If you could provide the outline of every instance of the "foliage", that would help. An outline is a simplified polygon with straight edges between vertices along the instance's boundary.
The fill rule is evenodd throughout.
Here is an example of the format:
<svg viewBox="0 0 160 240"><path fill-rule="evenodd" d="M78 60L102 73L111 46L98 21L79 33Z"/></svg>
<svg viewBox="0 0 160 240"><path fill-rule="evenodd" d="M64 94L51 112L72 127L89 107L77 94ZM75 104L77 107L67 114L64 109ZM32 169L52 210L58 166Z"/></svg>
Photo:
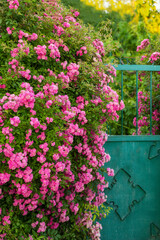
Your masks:
<svg viewBox="0 0 160 240"><path fill-rule="evenodd" d="M143 0L145 1L139 0L132 0L128 1L124 0L119 1L115 0L108 0L107 2L109 6L106 8L105 5L105 1L101 0L80 0L86 3L86 5L94 6L96 9L103 10L105 9L109 12L114 12L114 11L121 14L121 16L127 15L131 15L133 19L133 22L138 23L141 19L142 17L142 20L145 24L149 32L154 33L159 33L160 29L160 12L158 12L155 6L156 1L154 0Z"/></svg>
<svg viewBox="0 0 160 240"><path fill-rule="evenodd" d="M103 66L108 61L105 57L105 49L101 37L105 40L103 36L103 31L99 34L95 32L93 28L84 26L77 18L80 12L67 10L55 1L21 0L20 5L17 0L13 1L6 1L0 0L0 62L1 66L0 73L0 156L1 165L0 170L0 222L2 226L0 230L1 239L30 239L78 240L91 238L96 240L100 239L100 232L101 226L97 219L106 215L110 209L104 210L104 204L106 200L105 189L108 185L103 174L113 175L113 170L104 165L111 159L105 152L103 145L107 139L106 131L106 124L118 119L118 111L124 108L123 101L119 103L118 94L107 85L113 80L112 75L115 75L115 69L109 65ZM110 47L106 47L106 54L110 52Z"/></svg>
<svg viewBox="0 0 160 240"><path fill-rule="evenodd" d="M160 77L160 71L155 72L139 71L138 74L138 121L138 135L147 135L151 134L155 135L159 135L160 133L160 87L159 81ZM136 75L134 71L125 71L123 75L123 97L125 105L125 109L123 111L123 134L127 135L136 134L136 99ZM159 42L160 40L157 35L157 39L144 39L141 43L137 48L137 56L135 60L134 64L147 65L153 65L160 66L160 53ZM120 128L121 124L121 116L118 123L112 123L109 127L109 133L113 135L118 135L122 133ZM121 94L121 73L119 72L116 77L116 81L109 85L116 90L119 95ZM152 117L150 120L150 104L152 104ZM150 129L150 124L152 118L152 132ZM124 58L123 63L127 63ZM151 82L151 76L152 78L152 85Z"/></svg>
<svg viewBox="0 0 160 240"><path fill-rule="evenodd" d="M144 23L145 23L146 27L147 28L149 32L159 34L160 30L160 12L158 12L155 5L156 1L152 0L146 0L144 1L139 0L135 1L137 13L137 17L136 15L134 21L138 22L140 18L141 20L141 17Z"/></svg>
<svg viewBox="0 0 160 240"><path fill-rule="evenodd" d="M139 115L138 122L138 134L149 134L150 132L150 99L152 102L152 134L160 134L160 86L159 82L160 76L160 72L152 72L152 75L151 74L150 72L146 73L147 72L142 72L140 73L139 74L139 88L138 97L139 107L138 111ZM159 45L160 37L154 41L150 42L149 39L144 39L141 43L137 48L138 53L139 51L139 56L137 56L136 62L140 64L147 64L152 65L152 64L156 65L160 65L160 49ZM151 76L152 76L152 97L150 94L151 86L150 82ZM132 124L136 125L136 118L135 117Z"/></svg>

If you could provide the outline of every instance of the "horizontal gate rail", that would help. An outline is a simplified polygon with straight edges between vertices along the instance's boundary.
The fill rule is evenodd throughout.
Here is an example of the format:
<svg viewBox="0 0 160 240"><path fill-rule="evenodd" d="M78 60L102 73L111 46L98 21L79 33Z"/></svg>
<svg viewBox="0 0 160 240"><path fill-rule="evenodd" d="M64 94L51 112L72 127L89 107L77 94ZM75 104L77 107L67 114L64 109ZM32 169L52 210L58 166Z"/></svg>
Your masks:
<svg viewBox="0 0 160 240"><path fill-rule="evenodd" d="M160 71L160 66L158 65L137 65L119 64L116 66L114 66L116 70L120 70L121 72L121 100L125 100L123 98L123 81L124 71L135 71L136 75L136 136L138 133L138 71L145 71L150 72L150 135L152 135L152 72L156 72ZM121 112L121 135L123 135L123 109Z"/></svg>
<svg viewBox="0 0 160 240"><path fill-rule="evenodd" d="M160 141L160 136L158 135L145 135L141 136L135 135L123 135L123 139L121 135L109 135L108 138L107 142L142 142L140 141L145 142Z"/></svg>
<svg viewBox="0 0 160 240"><path fill-rule="evenodd" d="M125 64L121 65L123 64L118 64L118 66L114 66L117 70L121 70L134 71L160 71L160 66L158 65L131 65Z"/></svg>

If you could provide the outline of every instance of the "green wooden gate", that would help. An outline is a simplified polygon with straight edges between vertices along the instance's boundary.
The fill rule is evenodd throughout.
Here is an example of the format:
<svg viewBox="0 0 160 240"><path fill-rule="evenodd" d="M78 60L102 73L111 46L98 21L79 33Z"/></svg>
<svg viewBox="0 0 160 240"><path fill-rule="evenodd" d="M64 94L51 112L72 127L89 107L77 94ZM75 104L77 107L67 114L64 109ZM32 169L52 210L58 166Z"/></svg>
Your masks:
<svg viewBox="0 0 160 240"><path fill-rule="evenodd" d="M114 168L115 175L112 179L106 178L110 182L109 187L106 191L107 196L108 196L106 204L112 208L111 213L106 218L102 220L102 225L103 229L102 231L101 240L160 240L160 136L151 135L145 136L129 136L123 135L123 111L121 120L122 120L121 135L113 136L109 136L107 141L104 146L107 153L111 155L110 167ZM160 66L120 65L116 68L122 71L121 75L122 77L122 100L123 98L123 71L128 70L132 70L136 71L136 115L138 121L138 71L150 71L150 134L152 131L152 71L160 71ZM136 134L137 132L138 124L136 124Z"/></svg>

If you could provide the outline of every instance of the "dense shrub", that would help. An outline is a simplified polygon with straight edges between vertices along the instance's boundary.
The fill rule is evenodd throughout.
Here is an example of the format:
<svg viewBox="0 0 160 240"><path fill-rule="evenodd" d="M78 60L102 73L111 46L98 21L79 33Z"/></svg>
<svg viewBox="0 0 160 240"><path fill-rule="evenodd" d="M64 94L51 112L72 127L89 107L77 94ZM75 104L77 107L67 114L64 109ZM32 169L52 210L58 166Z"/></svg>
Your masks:
<svg viewBox="0 0 160 240"><path fill-rule="evenodd" d="M104 216L105 212L103 204L106 200L105 189L108 185L103 175L105 171L109 176L113 175L113 170L103 165L110 160L110 156L104 152L103 145L107 139L105 132L107 122L119 119L117 112L124 107L123 101L119 103L117 94L108 85L115 73L113 68L108 65L104 67L105 50L99 36L91 29L87 28L77 20L79 13L75 11L70 12L55 1L40 1L35 0L7 1L0 0L0 61L1 65L0 72L0 170L0 239L37 239L41 237L45 239L100 239L100 232L101 226L95 219Z"/></svg>

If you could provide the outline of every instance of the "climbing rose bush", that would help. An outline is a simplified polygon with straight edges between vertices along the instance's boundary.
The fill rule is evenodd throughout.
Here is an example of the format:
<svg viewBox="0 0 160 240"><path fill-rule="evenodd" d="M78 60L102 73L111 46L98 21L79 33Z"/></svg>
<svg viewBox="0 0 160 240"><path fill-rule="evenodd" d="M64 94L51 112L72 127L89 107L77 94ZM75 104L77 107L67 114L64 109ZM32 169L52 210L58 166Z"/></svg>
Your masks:
<svg viewBox="0 0 160 240"><path fill-rule="evenodd" d="M113 80L112 75L116 74L112 66L104 66L105 56L105 50L99 35L94 33L92 29L86 27L77 20L79 13L75 10L67 10L57 2L52 0L48 1L23 0L19 1L0 0L0 60L1 64L0 73L0 191L0 239L40 239L52 239L57 240L68 239L88 239L99 240L101 225L98 221L98 217L102 217L106 215L103 204L106 200L105 190L108 186L104 175L113 176L114 172L107 163L110 159L109 155L105 153L103 146L107 140L106 129L106 124L119 118L117 111L124 109L124 103L119 101L119 95L107 85Z"/></svg>
<svg viewBox="0 0 160 240"><path fill-rule="evenodd" d="M144 72L140 72L138 77L139 79L138 105L138 133L139 135L144 134L150 134L150 73ZM160 77L160 71L158 72L152 72L152 80L153 78L152 85L152 133L153 135L160 134L160 107L159 109L160 103L160 85L159 81ZM149 39L144 39L141 43L137 48L137 51L140 51L140 55L137 60L138 63L143 64L149 64L160 65L160 55L159 42L154 42L154 41L150 43ZM133 120L133 125L136 126L136 116ZM155 49L156 51L153 50Z"/></svg>

